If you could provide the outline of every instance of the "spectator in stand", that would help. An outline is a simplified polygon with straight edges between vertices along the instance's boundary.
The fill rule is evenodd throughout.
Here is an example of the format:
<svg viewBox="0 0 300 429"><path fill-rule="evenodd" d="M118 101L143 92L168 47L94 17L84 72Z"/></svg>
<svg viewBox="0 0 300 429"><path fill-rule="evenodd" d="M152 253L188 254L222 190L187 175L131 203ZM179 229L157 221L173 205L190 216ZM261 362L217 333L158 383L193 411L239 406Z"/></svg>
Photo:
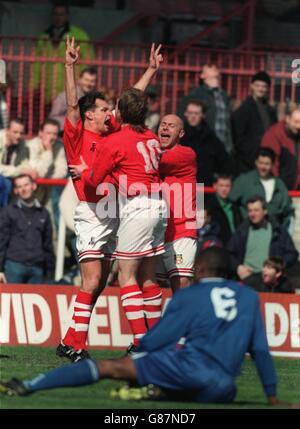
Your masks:
<svg viewBox="0 0 300 429"><path fill-rule="evenodd" d="M264 134L262 141L262 147L267 147L272 149L276 155L276 159L273 168L274 175L281 178L289 190L300 190L300 107L296 107L289 112L285 119L274 125Z"/></svg>
<svg viewBox="0 0 300 429"><path fill-rule="evenodd" d="M82 70L79 77L76 88L77 94L78 99L87 94L95 90L97 82L97 71L94 67L89 67ZM60 131L63 131L64 127L64 122L67 110L66 95L66 91L62 91L57 97L54 101L48 118L55 120L59 123Z"/></svg>
<svg viewBox="0 0 300 429"><path fill-rule="evenodd" d="M36 170L39 177L57 179L65 178L67 176L68 170L63 143L58 139L59 125L57 121L48 118L40 127L40 130L38 136L28 141L27 146L29 149L29 159L30 167ZM51 209L54 217L55 225L58 226L59 218L59 210L58 206L62 188L58 186L43 186L39 187L36 195L41 204L44 206L48 203L51 197L52 206Z"/></svg>
<svg viewBox="0 0 300 429"><path fill-rule="evenodd" d="M266 201L268 213L270 216L275 217L278 222L288 228L294 212L292 201L288 194L288 190L282 180L272 175L272 169L274 165L276 155L272 149L266 148L260 148L255 161L255 169L241 175L235 179L230 197L232 201L236 202L240 210L242 218L246 219L248 215L247 201L254 195L263 197Z"/></svg>
<svg viewBox="0 0 300 429"><path fill-rule="evenodd" d="M185 133L181 140L182 145L191 147L195 152L197 156L197 168L198 166L197 179L197 183L203 183L207 186L212 186L214 179L214 173L226 170L230 171L232 168L230 158L225 149L222 143L208 125L205 119L205 109L203 104L196 100L191 100L187 105L184 114L184 129Z"/></svg>
<svg viewBox="0 0 300 429"><path fill-rule="evenodd" d="M52 243L52 229L50 216L47 210L41 206L34 196L36 188L36 184L29 175L19 175L14 180L14 192L18 198L15 202L4 208L0 212L0 282L9 283L28 283L37 284L52 279L54 270L54 257Z"/></svg>
<svg viewBox="0 0 300 429"><path fill-rule="evenodd" d="M6 98L6 92L8 85L9 84L0 83L0 130L5 129L7 128L8 124L8 112Z"/></svg>
<svg viewBox="0 0 300 429"><path fill-rule="evenodd" d="M254 274L246 278L246 284L253 287L257 292L288 293L295 293L295 290L292 284L285 274L285 265L283 259L280 257L270 257L264 262L263 266L262 273Z"/></svg>
<svg viewBox="0 0 300 429"><path fill-rule="evenodd" d="M22 173L30 174L36 178L37 174L34 170L29 171L29 166L28 162L29 156L29 152L24 140L24 131L25 127L23 121L17 117L10 120L7 128L0 131L0 175L7 177L14 177Z"/></svg>
<svg viewBox="0 0 300 429"><path fill-rule="evenodd" d="M241 222L241 217L237 206L229 197L232 187L232 176L225 174L216 174L213 186L215 190L215 194L208 194L205 198L206 207L208 207L210 211L212 221L216 223L221 227L218 236L225 246L238 226Z"/></svg>
<svg viewBox="0 0 300 429"><path fill-rule="evenodd" d="M231 238L227 246L229 252L231 257L231 264L233 272L243 281L252 274L261 272L265 260L271 256L278 256L282 257L285 263L286 267L292 267L297 261L298 257L298 253L292 240L286 229L275 220L268 216L267 205L263 197L259 196L251 198L247 201L248 217L238 228Z"/></svg>
<svg viewBox="0 0 300 429"><path fill-rule="evenodd" d="M212 220L212 213L210 209L206 207L204 210L203 226L197 230L198 238L198 251L203 250L209 247L217 246L218 247L223 247L220 238L220 225L216 222Z"/></svg>
<svg viewBox="0 0 300 429"><path fill-rule="evenodd" d="M275 110L268 104L268 99L270 84L271 83L269 75L262 71L255 74L252 78L252 82L250 87L251 93L244 101L239 108L234 111L232 116L233 132L233 137L238 174L253 170L258 149L259 149L264 132L277 121Z"/></svg>
<svg viewBox="0 0 300 429"><path fill-rule="evenodd" d="M221 75L219 69L214 65L204 65L200 76L203 80L203 85L197 87L191 90L187 96L183 98L178 110L178 114L183 118L187 105L191 99L200 101L204 105L206 106L206 119L209 126L212 129L223 144L228 154L232 153L233 146L232 142L231 119L231 104L230 99L226 92L221 89Z"/></svg>
<svg viewBox="0 0 300 429"><path fill-rule="evenodd" d="M148 111L145 123L145 125L149 128L154 132L157 133L159 124L160 122L160 114L159 112L160 108L159 97L158 99L156 88L152 85L148 85L148 86L145 92L148 96Z"/></svg>
<svg viewBox="0 0 300 429"><path fill-rule="evenodd" d="M57 121L48 118L40 127L39 135L27 142L27 146L29 150L29 162L31 167L37 171L39 177L50 178L65 178L68 172L65 154L62 142L58 139L59 125Z"/></svg>
<svg viewBox="0 0 300 429"><path fill-rule="evenodd" d="M69 23L69 8L64 4L55 4L52 9L52 22L49 28L45 30L45 32L41 34L36 46L36 56L39 56L51 58L64 58L65 54L65 47L67 35L75 37L76 40L80 41L81 48L80 53L82 60L90 59L94 59L94 52L89 42L90 40L88 34L82 29ZM60 63L47 63L45 69L45 102L48 106L51 102L53 91L57 94L64 90L64 62ZM41 63L39 62L34 64L34 88L38 89L40 84L41 74Z"/></svg>

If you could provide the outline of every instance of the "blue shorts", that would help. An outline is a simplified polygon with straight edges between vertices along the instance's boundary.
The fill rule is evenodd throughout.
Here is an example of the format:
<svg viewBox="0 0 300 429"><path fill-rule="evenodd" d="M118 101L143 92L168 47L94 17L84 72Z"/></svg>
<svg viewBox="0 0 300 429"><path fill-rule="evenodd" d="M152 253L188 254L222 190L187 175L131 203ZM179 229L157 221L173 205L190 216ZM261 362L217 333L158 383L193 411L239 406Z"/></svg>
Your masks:
<svg viewBox="0 0 300 429"><path fill-rule="evenodd" d="M198 402L232 402L236 394L236 389L233 378L227 374L218 366L204 356L194 360L186 357L182 349L180 350L164 350L148 353L138 353L132 357L137 373L137 380L139 385L143 386L149 384L153 384L167 390L173 391L182 392L181 401L186 399ZM185 396L184 392L189 392L191 395Z"/></svg>

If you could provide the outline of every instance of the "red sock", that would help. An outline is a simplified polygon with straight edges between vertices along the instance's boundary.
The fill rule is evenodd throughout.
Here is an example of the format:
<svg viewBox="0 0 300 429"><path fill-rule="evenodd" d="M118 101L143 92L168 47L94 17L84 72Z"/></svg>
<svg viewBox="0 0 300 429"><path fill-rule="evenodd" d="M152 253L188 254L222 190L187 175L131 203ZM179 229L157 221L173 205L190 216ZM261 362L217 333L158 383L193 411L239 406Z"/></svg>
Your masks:
<svg viewBox="0 0 300 429"><path fill-rule="evenodd" d="M73 312L73 314L72 321L70 326L67 331L63 340L62 339L64 345L68 345L69 346L74 347L75 341L75 316Z"/></svg>
<svg viewBox="0 0 300 429"><path fill-rule="evenodd" d="M162 305L162 293L161 289L158 284L152 284L144 286L143 290L144 312L146 317L148 328L150 329L159 321L161 317Z"/></svg>
<svg viewBox="0 0 300 429"><path fill-rule="evenodd" d="M126 316L131 328L134 338L133 342L136 347L139 343L140 339L145 335L146 331L146 327L143 309L143 299L142 292L137 284L132 285L127 285L121 288L120 293L122 303Z"/></svg>
<svg viewBox="0 0 300 429"><path fill-rule="evenodd" d="M86 343L88 332L90 320L92 312L94 305L94 296L91 294L84 291L79 291L75 301L74 310L75 332L75 340L74 349L77 350L86 348Z"/></svg>

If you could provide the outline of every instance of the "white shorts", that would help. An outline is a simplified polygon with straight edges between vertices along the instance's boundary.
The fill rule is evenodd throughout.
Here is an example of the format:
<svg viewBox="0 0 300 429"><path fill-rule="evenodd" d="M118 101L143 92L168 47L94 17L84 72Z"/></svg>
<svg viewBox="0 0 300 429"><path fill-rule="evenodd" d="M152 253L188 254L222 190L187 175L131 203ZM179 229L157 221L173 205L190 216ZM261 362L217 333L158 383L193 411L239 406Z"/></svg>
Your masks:
<svg viewBox="0 0 300 429"><path fill-rule="evenodd" d="M74 216L74 227L77 239L76 244L79 262L81 262L85 259L99 259L101 258L110 259L114 258L114 254L116 246L116 237L118 225L118 219L106 217L102 219L99 218L96 213L96 207L98 203L91 203L80 201L76 208Z"/></svg>
<svg viewBox="0 0 300 429"><path fill-rule="evenodd" d="M121 259L138 259L146 257L151 257L160 254L164 252L164 236L167 224L167 210L165 201L158 197L149 197L145 195L141 195L128 199L120 205L120 223L117 238L116 258Z"/></svg>
<svg viewBox="0 0 300 429"><path fill-rule="evenodd" d="M197 239L189 237L184 237L171 242L165 244L165 248L166 252L160 256L156 271L158 280L165 280L169 278L177 276L184 277L194 277L194 263L197 250Z"/></svg>

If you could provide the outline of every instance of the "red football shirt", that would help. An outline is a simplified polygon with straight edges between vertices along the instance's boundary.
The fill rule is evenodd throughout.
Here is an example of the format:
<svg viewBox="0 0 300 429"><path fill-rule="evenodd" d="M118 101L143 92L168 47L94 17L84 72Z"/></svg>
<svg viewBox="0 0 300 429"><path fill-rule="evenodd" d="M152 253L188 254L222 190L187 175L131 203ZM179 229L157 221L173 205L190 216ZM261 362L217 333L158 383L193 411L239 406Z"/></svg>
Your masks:
<svg viewBox="0 0 300 429"><path fill-rule="evenodd" d="M96 155L92 168L84 171L81 177L90 185L96 187L103 182L106 176L111 175L118 190L123 195L128 195L132 196L143 192L147 193L152 189L151 185L156 183L159 184L160 180L158 169L160 153L158 138L151 130L147 129L140 134L127 125L122 127L120 131L111 135L106 138L104 143L97 148Z"/></svg>
<svg viewBox="0 0 300 429"><path fill-rule="evenodd" d="M80 156L82 156L86 164L90 167L93 165L97 147L104 142L105 137L91 131L84 129L83 123L81 119L79 119L74 127L67 117L65 120L63 140L68 165L81 164ZM82 178L72 180L79 200L89 202L95 203L99 201L99 196L96 195L95 188L84 182ZM115 121L113 125L113 130L118 128L119 124Z"/></svg>
<svg viewBox="0 0 300 429"><path fill-rule="evenodd" d="M168 224L165 236L166 243L171 242L179 238L188 237L196 238L197 234L196 228L191 228L186 225L196 220L196 179L197 171L196 154L191 148L177 145L170 149L166 149L162 154L159 166L159 171L162 179L165 184L171 186L175 190L169 192L167 186L164 189L163 193L168 203L170 216L168 220Z"/></svg>

